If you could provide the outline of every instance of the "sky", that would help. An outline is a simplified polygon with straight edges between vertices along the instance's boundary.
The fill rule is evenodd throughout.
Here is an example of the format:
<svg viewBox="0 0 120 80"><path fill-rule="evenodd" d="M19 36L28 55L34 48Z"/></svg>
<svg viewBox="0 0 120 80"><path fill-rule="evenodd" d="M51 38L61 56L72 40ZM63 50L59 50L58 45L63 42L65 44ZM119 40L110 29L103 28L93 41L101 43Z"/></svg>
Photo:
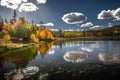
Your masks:
<svg viewBox="0 0 120 80"><path fill-rule="evenodd" d="M24 16L27 21L30 22L33 20L35 24L40 25L38 24L42 21L47 27L48 28L52 30L60 29L65 30L87 30L96 29L100 29L108 27L111 27L112 25L116 25L120 24L120 0L0 0L0 15L3 19L7 19L8 20L12 19L13 14L13 10L16 10L17 12L17 18L21 16Z"/></svg>

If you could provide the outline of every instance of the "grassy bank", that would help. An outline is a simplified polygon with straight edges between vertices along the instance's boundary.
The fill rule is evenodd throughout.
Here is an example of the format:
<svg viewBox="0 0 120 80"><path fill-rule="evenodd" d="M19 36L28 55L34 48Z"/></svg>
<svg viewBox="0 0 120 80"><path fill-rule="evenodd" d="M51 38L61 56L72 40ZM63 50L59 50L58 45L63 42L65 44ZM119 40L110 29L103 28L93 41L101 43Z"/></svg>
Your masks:
<svg viewBox="0 0 120 80"><path fill-rule="evenodd" d="M12 51L25 48L31 47L35 45L35 43L25 43L27 44L21 43L10 43L6 44L1 44L0 47L0 53L3 53L8 51Z"/></svg>
<svg viewBox="0 0 120 80"><path fill-rule="evenodd" d="M0 44L0 53L2 53L10 51L14 51L23 49L32 47L36 45L40 45L45 47L42 48L46 47L45 44L46 43L52 42L50 41L39 41L38 43L26 42L18 42L12 43L14 42L10 42L7 44L3 44L5 43ZM52 44L48 44L48 47L52 46L50 45Z"/></svg>

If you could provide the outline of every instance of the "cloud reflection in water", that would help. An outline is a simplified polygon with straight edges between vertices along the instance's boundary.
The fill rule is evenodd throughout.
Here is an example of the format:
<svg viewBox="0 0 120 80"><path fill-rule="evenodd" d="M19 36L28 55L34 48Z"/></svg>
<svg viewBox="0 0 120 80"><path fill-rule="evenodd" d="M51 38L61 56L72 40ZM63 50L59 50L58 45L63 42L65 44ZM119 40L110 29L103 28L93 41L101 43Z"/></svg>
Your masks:
<svg viewBox="0 0 120 80"><path fill-rule="evenodd" d="M85 61L88 57L88 55L82 51L72 51L68 52L63 56L64 60L68 62L77 63Z"/></svg>
<svg viewBox="0 0 120 80"><path fill-rule="evenodd" d="M105 63L119 63L120 65L120 54L116 55L118 54L113 54L109 55L111 54L100 53L98 56L100 61L104 62Z"/></svg>
<svg viewBox="0 0 120 80"><path fill-rule="evenodd" d="M32 67L28 67L21 69L17 69L10 71L12 72L6 73L5 74L5 78L8 80L20 80L29 78L34 75L39 71L39 68L34 66L30 66Z"/></svg>

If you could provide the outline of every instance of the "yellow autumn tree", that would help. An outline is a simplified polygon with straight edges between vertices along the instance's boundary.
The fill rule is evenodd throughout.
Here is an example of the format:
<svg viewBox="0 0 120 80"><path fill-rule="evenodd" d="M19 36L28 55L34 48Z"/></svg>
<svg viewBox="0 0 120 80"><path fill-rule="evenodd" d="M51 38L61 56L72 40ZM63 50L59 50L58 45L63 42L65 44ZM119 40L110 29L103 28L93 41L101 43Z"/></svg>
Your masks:
<svg viewBox="0 0 120 80"><path fill-rule="evenodd" d="M7 35L4 35L4 39L6 45L7 43L11 38L9 34L5 34Z"/></svg>
<svg viewBox="0 0 120 80"><path fill-rule="evenodd" d="M32 42L38 43L39 42L38 38L36 38L35 34L31 34L30 38Z"/></svg>
<svg viewBox="0 0 120 80"><path fill-rule="evenodd" d="M39 38L45 40L54 40L54 38L51 32L45 28L43 28L39 30ZM37 34L38 36L38 31Z"/></svg>
<svg viewBox="0 0 120 80"><path fill-rule="evenodd" d="M36 32L36 36L39 40L40 37L39 30L37 30Z"/></svg>

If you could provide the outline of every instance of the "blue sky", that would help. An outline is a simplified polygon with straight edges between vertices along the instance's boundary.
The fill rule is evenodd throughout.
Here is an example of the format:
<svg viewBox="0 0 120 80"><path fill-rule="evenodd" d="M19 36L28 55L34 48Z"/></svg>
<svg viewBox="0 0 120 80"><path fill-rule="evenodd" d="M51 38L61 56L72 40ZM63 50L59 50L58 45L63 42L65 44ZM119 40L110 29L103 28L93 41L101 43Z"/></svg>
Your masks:
<svg viewBox="0 0 120 80"><path fill-rule="evenodd" d="M86 24L88 22L93 24L88 26L89 28L94 26L98 26L107 27L109 23L110 24L113 25L120 24L120 20L119 19L120 15L120 11L117 10L117 16L112 17L108 15L108 16L103 19L98 19L98 14L102 14L101 11L106 10L106 12L111 13L113 9L114 10L120 8L120 0L48 0L44 3L45 2L38 4L36 0L27 0L27 2L35 4L39 9L32 11L24 11L20 12L18 8L16 9L17 11L18 16L16 17L23 16L30 22L33 20L35 24L41 23L39 22L42 21L45 23L50 23L48 22L54 23L54 25L53 27L49 27L47 28L62 29L81 29L81 26L82 24ZM81 14L77 14L81 16L82 15L88 18L86 19L83 18L84 20L74 24L75 23L71 24L67 23L61 18L66 14L68 14L70 16L71 14L74 15L74 13L83 13ZM13 9L9 8L5 6L1 5L0 8L0 16L4 19L8 19L8 20L12 18ZM88 28L84 25L83 26L82 28ZM82 18L80 17L76 19L79 20L77 19ZM41 0L38 0L39 2ZM109 9L110 11L110 12L108 11Z"/></svg>

